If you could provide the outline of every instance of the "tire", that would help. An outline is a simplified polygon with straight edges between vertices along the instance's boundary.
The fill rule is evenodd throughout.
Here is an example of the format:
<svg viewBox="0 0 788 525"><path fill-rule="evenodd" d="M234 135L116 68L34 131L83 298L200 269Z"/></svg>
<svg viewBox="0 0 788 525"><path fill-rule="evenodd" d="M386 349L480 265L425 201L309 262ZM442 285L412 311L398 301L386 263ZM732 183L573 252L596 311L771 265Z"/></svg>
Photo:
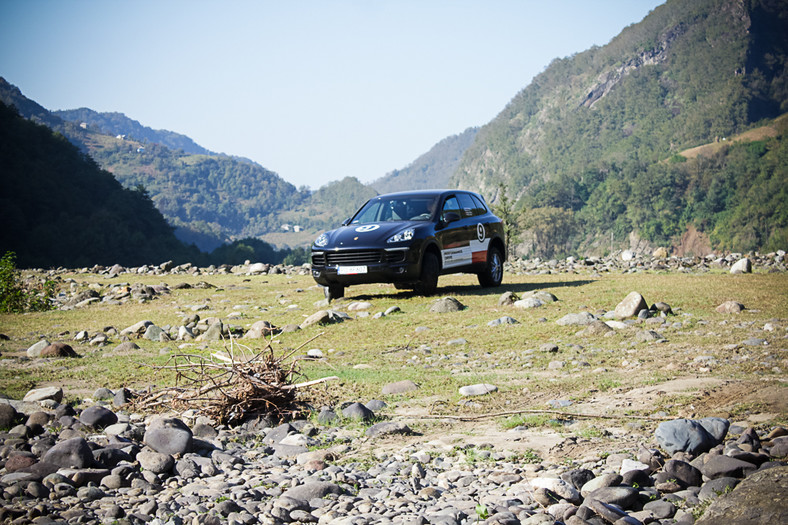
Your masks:
<svg viewBox="0 0 788 525"><path fill-rule="evenodd" d="M497 247L492 247L488 250L486 268L476 275L478 275L479 284L483 287L496 287L501 284L503 276L503 258L500 251Z"/></svg>
<svg viewBox="0 0 788 525"><path fill-rule="evenodd" d="M324 294L326 299L330 302L336 299L344 297L344 286L337 284L332 284L324 287Z"/></svg>
<svg viewBox="0 0 788 525"><path fill-rule="evenodd" d="M436 254L430 251L424 254L419 281L414 288L417 294L425 296L434 294L437 289L438 280L440 272L440 264Z"/></svg>

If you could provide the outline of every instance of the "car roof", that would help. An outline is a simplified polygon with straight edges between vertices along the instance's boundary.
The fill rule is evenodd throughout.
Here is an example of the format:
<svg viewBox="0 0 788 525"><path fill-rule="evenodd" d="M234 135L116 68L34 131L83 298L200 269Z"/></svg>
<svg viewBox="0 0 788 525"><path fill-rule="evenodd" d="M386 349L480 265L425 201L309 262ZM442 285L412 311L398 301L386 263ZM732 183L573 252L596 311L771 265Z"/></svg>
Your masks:
<svg viewBox="0 0 788 525"><path fill-rule="evenodd" d="M380 194L371 198L385 198L401 196L436 196L454 193L471 193L479 195L473 192L467 190L451 189L431 189L429 190L419 190L395 192L383 194Z"/></svg>

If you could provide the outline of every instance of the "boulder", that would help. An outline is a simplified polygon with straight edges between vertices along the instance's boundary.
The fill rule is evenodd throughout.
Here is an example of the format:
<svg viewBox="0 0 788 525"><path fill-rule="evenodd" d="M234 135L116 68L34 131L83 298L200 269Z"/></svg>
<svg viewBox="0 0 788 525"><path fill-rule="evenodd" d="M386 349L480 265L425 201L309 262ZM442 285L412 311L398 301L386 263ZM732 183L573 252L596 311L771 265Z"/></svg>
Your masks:
<svg viewBox="0 0 788 525"><path fill-rule="evenodd" d="M182 455L192 450L193 438L192 432L184 422L177 418L157 417L151 423L145 432L143 440L145 444L154 450L161 453L173 455L178 454Z"/></svg>
<svg viewBox="0 0 788 525"><path fill-rule="evenodd" d="M720 442L711 434L706 429L699 421L686 419L678 419L660 423L655 433L655 437L662 448L672 455L677 452L686 452L692 455L696 455L708 451Z"/></svg>
<svg viewBox="0 0 788 525"><path fill-rule="evenodd" d="M752 263L749 258L745 257L733 264L730 270L730 274L752 273Z"/></svg>
<svg viewBox="0 0 788 525"><path fill-rule="evenodd" d="M718 313L741 313L745 309L744 305L735 301L726 301L715 308Z"/></svg>
<svg viewBox="0 0 788 525"><path fill-rule="evenodd" d="M785 496L788 492L788 466L781 466L756 472L742 481L729 493L721 495L712 501L702 516L696 521L696 525L713 525L721 523L725 523L746 525L788 523L788 500Z"/></svg>
<svg viewBox="0 0 788 525"><path fill-rule="evenodd" d="M461 302L456 299L452 297L445 297L437 300L430 307L429 311L435 313L442 313L455 312L460 311L466 308Z"/></svg>
<svg viewBox="0 0 788 525"><path fill-rule="evenodd" d="M61 468L86 468L91 466L94 460L91 448L83 437L75 437L60 442L56 444L46 452L41 462L53 464Z"/></svg>
<svg viewBox="0 0 788 525"><path fill-rule="evenodd" d="M79 357L79 356L70 345L61 342L57 342L49 345L42 350L39 357L43 358L48 357Z"/></svg>
<svg viewBox="0 0 788 525"><path fill-rule="evenodd" d="M385 395L390 395L401 394L413 391L419 389L418 385L411 380L404 380L384 385L382 392Z"/></svg>
<svg viewBox="0 0 788 525"><path fill-rule="evenodd" d="M24 396L23 401L28 402L40 402L46 400L52 400L58 403L62 401L64 393L61 387L44 387L28 391L26 395Z"/></svg>
<svg viewBox="0 0 788 525"><path fill-rule="evenodd" d="M33 358L40 357L42 351L46 348L51 344L48 340L42 339L29 347L26 352L28 357Z"/></svg>
<svg viewBox="0 0 788 525"><path fill-rule="evenodd" d="M616 307L614 312L617 319L622 319L637 316L641 310L648 309L648 305L642 295L633 291L624 298Z"/></svg>
<svg viewBox="0 0 788 525"><path fill-rule="evenodd" d="M98 429L99 428L103 428L117 423L118 419L115 413L105 407L98 405L90 406L82 412L79 419L82 424Z"/></svg>

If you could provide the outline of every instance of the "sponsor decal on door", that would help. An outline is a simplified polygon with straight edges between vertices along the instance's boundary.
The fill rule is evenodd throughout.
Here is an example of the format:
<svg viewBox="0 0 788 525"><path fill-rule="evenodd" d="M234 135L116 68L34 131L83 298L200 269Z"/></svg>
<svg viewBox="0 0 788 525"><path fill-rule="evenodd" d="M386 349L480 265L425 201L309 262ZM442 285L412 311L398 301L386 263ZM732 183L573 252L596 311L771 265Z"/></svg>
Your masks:
<svg viewBox="0 0 788 525"><path fill-rule="evenodd" d="M487 251L489 244L489 238L487 238L485 228L483 224L479 222L476 229L476 238L464 243L458 243L448 246L442 250L443 267L448 268L485 262L487 258Z"/></svg>

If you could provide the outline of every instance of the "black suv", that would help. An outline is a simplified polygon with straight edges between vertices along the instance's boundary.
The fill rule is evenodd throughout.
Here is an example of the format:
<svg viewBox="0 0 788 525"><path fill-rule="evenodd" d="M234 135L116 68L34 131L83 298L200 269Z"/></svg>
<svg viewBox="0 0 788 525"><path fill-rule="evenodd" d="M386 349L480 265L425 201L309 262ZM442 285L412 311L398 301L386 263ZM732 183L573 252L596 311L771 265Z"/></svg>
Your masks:
<svg viewBox="0 0 788 525"><path fill-rule="evenodd" d="M371 199L337 229L321 234L311 246L312 274L317 283L323 285L328 301L344 296L344 288L349 285L368 283L393 283L397 289L415 289L418 294L429 295L435 292L439 275L453 273L476 273L482 287L497 286L501 284L506 251L502 220L491 213L483 198L476 193L457 190L427 190L380 195Z"/></svg>

